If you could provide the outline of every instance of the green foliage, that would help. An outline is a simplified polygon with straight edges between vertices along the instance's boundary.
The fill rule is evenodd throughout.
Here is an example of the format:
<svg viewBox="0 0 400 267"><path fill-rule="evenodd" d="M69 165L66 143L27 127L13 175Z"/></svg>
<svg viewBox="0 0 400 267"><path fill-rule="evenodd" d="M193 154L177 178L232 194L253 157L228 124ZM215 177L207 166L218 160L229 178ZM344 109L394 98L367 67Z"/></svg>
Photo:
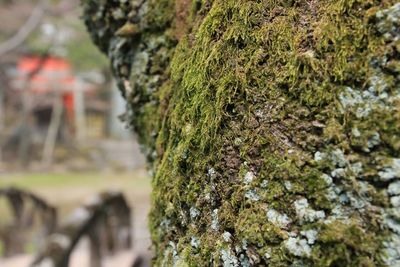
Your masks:
<svg viewBox="0 0 400 267"><path fill-rule="evenodd" d="M93 45L88 39L84 40L79 39L73 42L69 43L67 47L68 59L76 70L80 71L101 70L105 68L109 65L106 57L101 53Z"/></svg>

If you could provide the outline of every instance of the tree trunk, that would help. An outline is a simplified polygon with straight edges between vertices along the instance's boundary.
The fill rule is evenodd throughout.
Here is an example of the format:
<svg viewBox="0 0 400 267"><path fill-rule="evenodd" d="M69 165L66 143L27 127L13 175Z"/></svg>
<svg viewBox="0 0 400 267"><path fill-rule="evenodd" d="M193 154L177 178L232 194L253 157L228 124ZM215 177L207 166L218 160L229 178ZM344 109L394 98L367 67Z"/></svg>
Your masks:
<svg viewBox="0 0 400 267"><path fill-rule="evenodd" d="M48 129L46 138L44 144L42 160L42 166L45 168L49 168L53 162L54 152L56 145L57 139L60 129L62 121L63 115L63 104L62 95L58 90L53 97L53 104L50 123Z"/></svg>
<svg viewBox="0 0 400 267"><path fill-rule="evenodd" d="M87 0L83 2L85 21L94 41L110 58L122 92L129 104L125 118L138 134L153 172L153 199L150 224L156 255L155 266L400 266L400 31L400 5L396 0L346 1L328 0L324 1L174 0L101 1Z"/></svg>

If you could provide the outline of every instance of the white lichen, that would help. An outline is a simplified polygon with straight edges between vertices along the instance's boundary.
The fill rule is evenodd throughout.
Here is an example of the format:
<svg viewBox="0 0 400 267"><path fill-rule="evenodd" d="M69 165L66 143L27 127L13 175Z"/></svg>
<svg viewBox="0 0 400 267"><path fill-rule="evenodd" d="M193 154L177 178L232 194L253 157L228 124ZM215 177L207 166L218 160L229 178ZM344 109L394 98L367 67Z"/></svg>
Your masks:
<svg viewBox="0 0 400 267"><path fill-rule="evenodd" d="M391 164L383 168L378 174L380 177L382 181L387 181L391 180L395 178L400 178L400 159L398 158L393 158Z"/></svg>
<svg viewBox="0 0 400 267"><path fill-rule="evenodd" d="M213 168L209 168L207 173L210 178L212 179L216 178L216 170Z"/></svg>
<svg viewBox="0 0 400 267"><path fill-rule="evenodd" d="M287 233L289 237L297 237L298 236L297 232L291 231Z"/></svg>
<svg viewBox="0 0 400 267"><path fill-rule="evenodd" d="M248 257L243 254L240 254L239 261L240 259L240 266L243 267L251 267L252 265Z"/></svg>
<svg viewBox="0 0 400 267"><path fill-rule="evenodd" d="M346 175L346 169L342 168L336 168L338 169L334 169L331 173L331 176L337 178L344 178Z"/></svg>
<svg viewBox="0 0 400 267"><path fill-rule="evenodd" d="M353 194L352 192L348 192L347 195L349 199L351 207L359 210L363 209L368 206L370 206L370 203L367 198L361 196L362 194L362 190L361 188L359 193L358 191L358 195ZM362 183L359 183L360 186L362 186Z"/></svg>
<svg viewBox="0 0 400 267"><path fill-rule="evenodd" d="M171 222L171 220L166 218L165 218L161 221L160 226L160 231L162 228L166 228L170 226Z"/></svg>
<svg viewBox="0 0 400 267"><path fill-rule="evenodd" d="M339 202L342 204L348 204L350 201L349 196L348 198L347 193L342 193L344 194L339 195Z"/></svg>
<svg viewBox="0 0 400 267"><path fill-rule="evenodd" d="M260 188L264 188L264 189L268 187L269 181L267 180L263 180L260 186L262 187Z"/></svg>
<svg viewBox="0 0 400 267"><path fill-rule="evenodd" d="M361 162L357 162L350 165L350 167L351 171L356 175L360 175L363 171L363 166Z"/></svg>
<svg viewBox="0 0 400 267"><path fill-rule="evenodd" d="M226 231L225 231L222 236L225 242L230 242L231 240L232 235L228 232Z"/></svg>
<svg viewBox="0 0 400 267"><path fill-rule="evenodd" d="M339 149L336 149L330 153L330 158L332 162L335 166L342 167L342 168L346 166L347 162L343 151Z"/></svg>
<svg viewBox="0 0 400 267"><path fill-rule="evenodd" d="M317 239L318 235L318 231L313 229L309 229L311 230L305 230L300 232L302 236L306 237L308 244L313 245L311 244L315 244L315 242Z"/></svg>
<svg viewBox="0 0 400 267"><path fill-rule="evenodd" d="M382 255L382 257L384 261L387 266L400 266L400 236L398 235L391 235L388 239L383 242L383 247L384 247Z"/></svg>
<svg viewBox="0 0 400 267"><path fill-rule="evenodd" d="M293 186L291 182L289 181L284 181L284 185L287 190L290 191L293 189Z"/></svg>
<svg viewBox="0 0 400 267"><path fill-rule="evenodd" d="M353 127L352 132L353 137L356 137L357 138L361 136L361 133L358 128L354 128Z"/></svg>
<svg viewBox="0 0 400 267"><path fill-rule="evenodd" d="M238 267L239 265L239 263L237 257L231 253L231 251L227 249L222 249L221 252L221 258L223 262L223 266L226 267Z"/></svg>
<svg viewBox="0 0 400 267"><path fill-rule="evenodd" d="M327 185L328 186L332 185L333 181L332 177L324 173L321 175L321 177L325 182Z"/></svg>
<svg viewBox="0 0 400 267"><path fill-rule="evenodd" d="M163 261L162 265L165 266L167 265L167 261L168 263L170 260L172 255L172 259L173 263L172 266L177 266L180 259L176 246L177 245L173 242L171 240L168 244L168 247L164 250L163 257ZM168 265L172 265L170 264L168 264Z"/></svg>
<svg viewBox="0 0 400 267"><path fill-rule="evenodd" d="M338 196L335 191L334 188L335 187L331 187L327 188L326 192L326 196L328 200L333 201L337 199L338 197Z"/></svg>
<svg viewBox="0 0 400 267"><path fill-rule="evenodd" d="M379 145L381 142L380 136L378 132L375 132L368 138L367 143L367 148L365 148L363 149L367 152L370 152L370 149L374 148L374 147Z"/></svg>
<svg viewBox="0 0 400 267"><path fill-rule="evenodd" d="M376 72L369 80L369 86L368 90L358 90L348 87L346 87L339 97L342 112L353 112L359 120L368 117L375 109L388 110L392 109L392 103L394 99L393 97L390 97L386 91L388 87L383 76L385 76L380 71L376 71ZM357 136L357 133L353 136Z"/></svg>
<svg viewBox="0 0 400 267"><path fill-rule="evenodd" d="M390 198L390 203L391 201L392 206L397 208L400 207L400 196L395 196Z"/></svg>
<svg viewBox="0 0 400 267"><path fill-rule="evenodd" d="M400 235L400 222L394 218L388 215L386 215L384 219L384 222L385 224L390 230L398 235Z"/></svg>
<svg viewBox="0 0 400 267"><path fill-rule="evenodd" d="M191 246L194 248L199 248L200 244L200 240L197 238L193 236L191 238Z"/></svg>
<svg viewBox="0 0 400 267"><path fill-rule="evenodd" d="M347 109L355 106L362 103L363 101L362 97L360 92L354 90L350 87L346 87L343 92L339 95L339 99L344 112Z"/></svg>
<svg viewBox="0 0 400 267"><path fill-rule="evenodd" d="M290 253L298 257L307 256L307 257L311 255L311 248L306 239L303 239L290 237L290 238L285 241L284 244Z"/></svg>
<svg viewBox="0 0 400 267"><path fill-rule="evenodd" d="M250 171L246 173L244 177L244 182L245 184L249 184L252 183L255 177L254 173Z"/></svg>
<svg viewBox="0 0 400 267"><path fill-rule="evenodd" d="M280 228L287 228L288 226L291 222L290 218L285 214L280 213L274 209L269 209L267 212L267 218L269 222Z"/></svg>
<svg viewBox="0 0 400 267"><path fill-rule="evenodd" d="M321 210L317 211L309 207L309 204L307 199L306 198L302 198L295 201L294 204L296 212L297 215L301 222L314 222L325 218L325 212Z"/></svg>
<svg viewBox="0 0 400 267"><path fill-rule="evenodd" d="M325 221L326 224L334 223L337 221L339 221L344 224L349 224L350 222L348 209L341 205L335 205L331 211L331 215L329 216L328 220Z"/></svg>
<svg viewBox="0 0 400 267"><path fill-rule="evenodd" d="M180 259L176 246L174 242L170 241L169 244L172 249L172 254L173 258L174 266L176 266L176 264L179 260Z"/></svg>
<svg viewBox="0 0 400 267"><path fill-rule="evenodd" d="M396 195L400 195L400 181L397 181L393 182L389 185L388 190L387 189L388 194L393 196Z"/></svg>
<svg viewBox="0 0 400 267"><path fill-rule="evenodd" d="M195 219L196 218L200 215L200 211L196 208L195 207L191 207L190 210L190 215L191 219Z"/></svg>
<svg viewBox="0 0 400 267"><path fill-rule="evenodd" d="M325 159L327 155L325 154L327 153L323 153L319 151L317 151L314 155L314 160L318 162L319 161L321 161Z"/></svg>
<svg viewBox="0 0 400 267"><path fill-rule="evenodd" d="M268 260L269 259L273 256L271 255L272 253L272 249L271 248L267 248L267 252L265 252L264 257L264 258Z"/></svg>
<svg viewBox="0 0 400 267"><path fill-rule="evenodd" d="M243 239L242 242L242 248L243 250L247 250L248 244L247 240L245 239Z"/></svg>
<svg viewBox="0 0 400 267"><path fill-rule="evenodd" d="M384 181L388 181L393 179L396 178L400 178L400 159L396 158L394 158L393 160L392 158L392 163L384 168L383 169L383 170L378 173L379 177Z"/></svg>
<svg viewBox="0 0 400 267"><path fill-rule="evenodd" d="M388 41L397 41L400 39L400 35L398 31L398 29L400 26L400 3L398 3L389 8L379 11L376 13L376 17L378 20L377 26L380 33L383 34L384 38Z"/></svg>
<svg viewBox="0 0 400 267"><path fill-rule="evenodd" d="M213 210L212 214L211 229L215 231L218 231L219 227L218 213L218 209L214 209L216 210Z"/></svg>
<svg viewBox="0 0 400 267"><path fill-rule="evenodd" d="M256 189L252 189L248 191L245 194L245 198L249 199L253 201L258 201L260 200L260 196L258 194Z"/></svg>

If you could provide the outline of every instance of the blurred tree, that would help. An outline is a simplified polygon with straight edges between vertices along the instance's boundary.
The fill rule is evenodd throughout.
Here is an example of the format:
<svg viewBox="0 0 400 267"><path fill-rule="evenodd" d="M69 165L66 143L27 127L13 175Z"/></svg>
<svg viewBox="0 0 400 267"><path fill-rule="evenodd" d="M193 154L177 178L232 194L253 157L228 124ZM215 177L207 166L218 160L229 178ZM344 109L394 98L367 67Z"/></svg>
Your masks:
<svg viewBox="0 0 400 267"><path fill-rule="evenodd" d="M72 63L75 76L90 77L98 77L94 83L100 84L104 80L102 76L104 69L108 71L106 58L93 45L79 18L80 12L78 0L62 0L58 1L44 0L28 1L18 0L0 2L0 24L4 26L0 27L0 69L6 75L2 75L2 93L6 91L10 92L12 88L7 88L10 83L5 79L12 79L16 73L14 67L21 57L29 55L55 56L63 58ZM19 98L20 108L12 112L14 117L20 117L11 125L7 125L6 129L12 137L0 138L2 146L14 142L20 143L18 153L24 167L28 166L27 162L33 157L30 151L32 146L31 135L33 107L27 107L30 98L25 92L24 97ZM15 128L12 132L7 128ZM103 90L110 91L107 87Z"/></svg>
<svg viewBox="0 0 400 267"><path fill-rule="evenodd" d="M28 1L14 0L0 2L0 22L3 26L0 29L0 55L2 55L3 63L8 59L12 60L15 57L11 54L30 53L37 54L50 53L58 56L67 57L78 71L103 70L107 65L105 57L96 51L90 41L79 19L80 11L78 7L79 0L67 1L50 1L46 0L34 1Z"/></svg>

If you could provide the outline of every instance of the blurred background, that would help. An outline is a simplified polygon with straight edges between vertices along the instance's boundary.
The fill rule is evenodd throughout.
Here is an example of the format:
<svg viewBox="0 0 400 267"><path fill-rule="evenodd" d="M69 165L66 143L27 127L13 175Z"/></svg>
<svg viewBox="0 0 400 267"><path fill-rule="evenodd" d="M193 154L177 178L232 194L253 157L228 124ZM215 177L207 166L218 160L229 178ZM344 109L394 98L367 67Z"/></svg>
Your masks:
<svg viewBox="0 0 400 267"><path fill-rule="evenodd" d="M125 109L125 103L115 85L107 60L91 42L80 17L79 0L0 0L0 189L14 187L31 192L56 208L60 224L89 197L105 190L122 191L126 197L133 211L133 250L144 255L147 260L152 256L149 250L150 244L146 218L149 208L150 180L144 166L144 160L134 135L121 120ZM23 243L23 248L18 254L5 257L7 242L3 231L15 220L10 199L0 196L0 256L0 266L27 266L39 249L39 244L27 234ZM77 267L89 266L89 255L85 239L75 249L70 266ZM116 255L110 256L103 262L103 266L131 266L131 254L127 252L127 256ZM33 237L38 227L31 223Z"/></svg>

